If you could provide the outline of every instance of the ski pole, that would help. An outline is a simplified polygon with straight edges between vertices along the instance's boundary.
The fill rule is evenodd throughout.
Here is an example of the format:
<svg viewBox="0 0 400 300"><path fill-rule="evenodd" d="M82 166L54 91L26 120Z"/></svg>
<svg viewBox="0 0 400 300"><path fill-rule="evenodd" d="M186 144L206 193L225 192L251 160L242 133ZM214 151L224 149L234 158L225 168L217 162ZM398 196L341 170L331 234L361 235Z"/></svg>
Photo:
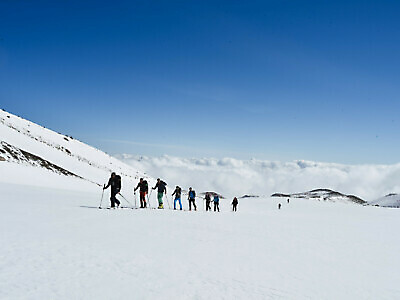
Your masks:
<svg viewBox="0 0 400 300"><path fill-rule="evenodd" d="M171 209L168 196L169 195L165 194L166 196L167 201L169 209Z"/></svg>
<svg viewBox="0 0 400 300"><path fill-rule="evenodd" d="M129 205L133 208L132 204L125 198L122 194L118 193Z"/></svg>
<svg viewBox="0 0 400 300"><path fill-rule="evenodd" d="M150 191L150 195L149 193L147 197L148 201L148 205L150 209L151 207L151 206L150 202L151 204L150 199L152 192L152 188Z"/></svg>
<svg viewBox="0 0 400 300"><path fill-rule="evenodd" d="M195 196L195 199L199 200L197 199L205 200L199 196ZM203 203L203 211L204 209L204 201L202 201Z"/></svg>
<svg viewBox="0 0 400 300"><path fill-rule="evenodd" d="M101 207L104 194L104 186L103 184L102 196L101 197L101 201L99 207L99 209L103 208Z"/></svg>
<svg viewBox="0 0 400 300"><path fill-rule="evenodd" d="M135 204L135 208L137 208L137 199L136 192L134 192Z"/></svg>

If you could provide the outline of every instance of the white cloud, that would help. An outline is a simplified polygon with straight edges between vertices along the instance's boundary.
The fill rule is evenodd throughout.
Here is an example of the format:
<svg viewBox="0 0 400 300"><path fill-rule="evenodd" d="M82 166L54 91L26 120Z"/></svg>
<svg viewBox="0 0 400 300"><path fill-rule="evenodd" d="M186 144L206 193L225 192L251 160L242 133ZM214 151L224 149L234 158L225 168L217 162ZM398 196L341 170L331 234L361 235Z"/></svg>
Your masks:
<svg viewBox="0 0 400 300"><path fill-rule="evenodd" d="M328 188L348 194L354 194L368 201L373 200L389 193L400 191L400 164L388 165L347 165L332 163L323 163L307 161L280 162L257 160L241 160L230 158L215 159L211 158L184 158L168 156L155 157L137 156L124 154L117 157L138 169L146 170L149 175L163 178L168 182L170 187L177 184L185 188L192 186L198 191L216 191L230 197L235 195L239 196L246 194L268 195L277 192L289 193L300 192L317 188Z"/></svg>

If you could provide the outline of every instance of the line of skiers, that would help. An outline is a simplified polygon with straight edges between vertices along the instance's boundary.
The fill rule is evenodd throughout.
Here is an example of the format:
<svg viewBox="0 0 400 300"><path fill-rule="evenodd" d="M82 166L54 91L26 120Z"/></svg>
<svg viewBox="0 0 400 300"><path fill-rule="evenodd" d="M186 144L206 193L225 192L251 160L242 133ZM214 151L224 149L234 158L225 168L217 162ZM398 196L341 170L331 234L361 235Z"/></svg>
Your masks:
<svg viewBox="0 0 400 300"><path fill-rule="evenodd" d="M103 186L103 190L108 189L106 188L111 187L111 195L110 199L112 208L114 208L116 204L118 208L121 202L115 196L120 193L121 187L121 177L113 172L106 186ZM140 208L146 208L147 206L146 197L149 193L149 189L148 182L142 178L140 178L139 182L134 189L134 193L136 196L136 192L139 188ZM159 178L158 177L156 184L152 189L153 190L157 189L158 209L164 209L163 200L164 195L167 195L166 183ZM172 194L172 197L175 196L174 203L174 210L176 210L176 203L178 202L180 211L182 208L182 200L181 202L182 191L181 187L177 186ZM195 201L196 199L196 192L190 186L188 194L189 208L191 212L192 206L196 212L197 208ZM220 199L218 194L214 194L213 198L214 210L220 212L219 205ZM206 207L206 211L211 211L211 197L210 193L206 193L205 197ZM237 211L238 201L237 197L234 197L231 205L233 206L233 211Z"/></svg>

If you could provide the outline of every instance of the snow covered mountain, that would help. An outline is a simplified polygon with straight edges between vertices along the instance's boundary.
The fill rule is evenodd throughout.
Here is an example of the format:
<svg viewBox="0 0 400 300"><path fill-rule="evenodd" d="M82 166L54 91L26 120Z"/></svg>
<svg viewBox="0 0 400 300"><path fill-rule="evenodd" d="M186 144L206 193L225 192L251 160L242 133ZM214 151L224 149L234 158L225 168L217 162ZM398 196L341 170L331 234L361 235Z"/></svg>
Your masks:
<svg viewBox="0 0 400 300"><path fill-rule="evenodd" d="M316 189L311 191L300 193L288 194L276 193L271 195L271 197L276 197L295 198L310 199L328 201L335 202L350 203L365 204L367 202L358 197L353 195L347 195L328 189Z"/></svg>
<svg viewBox="0 0 400 300"><path fill-rule="evenodd" d="M400 225L399 210L379 209L370 206L346 205L352 197L329 190L316 190L291 196L293 200L276 209L281 199L248 194L240 198L238 212L232 213L231 198L220 200L220 212L205 211L204 201L197 201L197 211L188 211L188 201L183 201L183 211L172 209L171 197L164 200L165 210L145 209L97 209L102 196L101 186L113 170L123 176L122 192L134 205L137 198L131 189L139 177L145 174L96 149L67 136L59 134L6 112L0 111L0 268L0 299L223 299L399 299L399 260L400 242L394 238ZM229 195L234 184L228 181L225 185ZM306 197L333 201L302 201ZM155 192L149 198L154 205L157 201ZM109 191L105 191L103 204L108 202ZM179 171L179 178L188 174ZM229 170L223 180L228 180Z"/></svg>
<svg viewBox="0 0 400 300"><path fill-rule="evenodd" d="M368 203L371 205L382 207L389 207L396 208L400 208L400 195L395 193L392 193L382 197Z"/></svg>
<svg viewBox="0 0 400 300"><path fill-rule="evenodd" d="M63 181L59 176L66 176L72 178L70 189L77 185L95 186L102 186L112 171L120 174L129 188L140 177L150 178L145 174L123 163L117 159L101 151L83 143L69 136L60 134L0 109L0 168L6 175L3 179L11 183L23 183L42 186L63 186Z"/></svg>

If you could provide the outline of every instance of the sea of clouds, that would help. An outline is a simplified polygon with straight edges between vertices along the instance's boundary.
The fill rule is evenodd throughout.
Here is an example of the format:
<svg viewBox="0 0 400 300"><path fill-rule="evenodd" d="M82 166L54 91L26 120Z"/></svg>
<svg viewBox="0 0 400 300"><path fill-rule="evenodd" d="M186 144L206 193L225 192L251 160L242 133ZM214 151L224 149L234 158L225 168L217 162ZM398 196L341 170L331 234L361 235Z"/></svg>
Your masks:
<svg viewBox="0 0 400 300"><path fill-rule="evenodd" d="M347 194L352 194L358 196L367 201L371 201L389 193L400 192L400 164L388 165L348 165L332 163L326 163L307 161L277 162L252 159L248 160L241 160L230 158L217 159L213 158L183 158L170 156L152 157L123 154L116 157L155 178L159 177L165 180L171 188L175 185L179 185L186 190L190 185L199 192L206 191L216 191L227 197L240 196L245 194L262 195L270 195L275 192L286 193L302 192L318 188L327 188Z"/></svg>

